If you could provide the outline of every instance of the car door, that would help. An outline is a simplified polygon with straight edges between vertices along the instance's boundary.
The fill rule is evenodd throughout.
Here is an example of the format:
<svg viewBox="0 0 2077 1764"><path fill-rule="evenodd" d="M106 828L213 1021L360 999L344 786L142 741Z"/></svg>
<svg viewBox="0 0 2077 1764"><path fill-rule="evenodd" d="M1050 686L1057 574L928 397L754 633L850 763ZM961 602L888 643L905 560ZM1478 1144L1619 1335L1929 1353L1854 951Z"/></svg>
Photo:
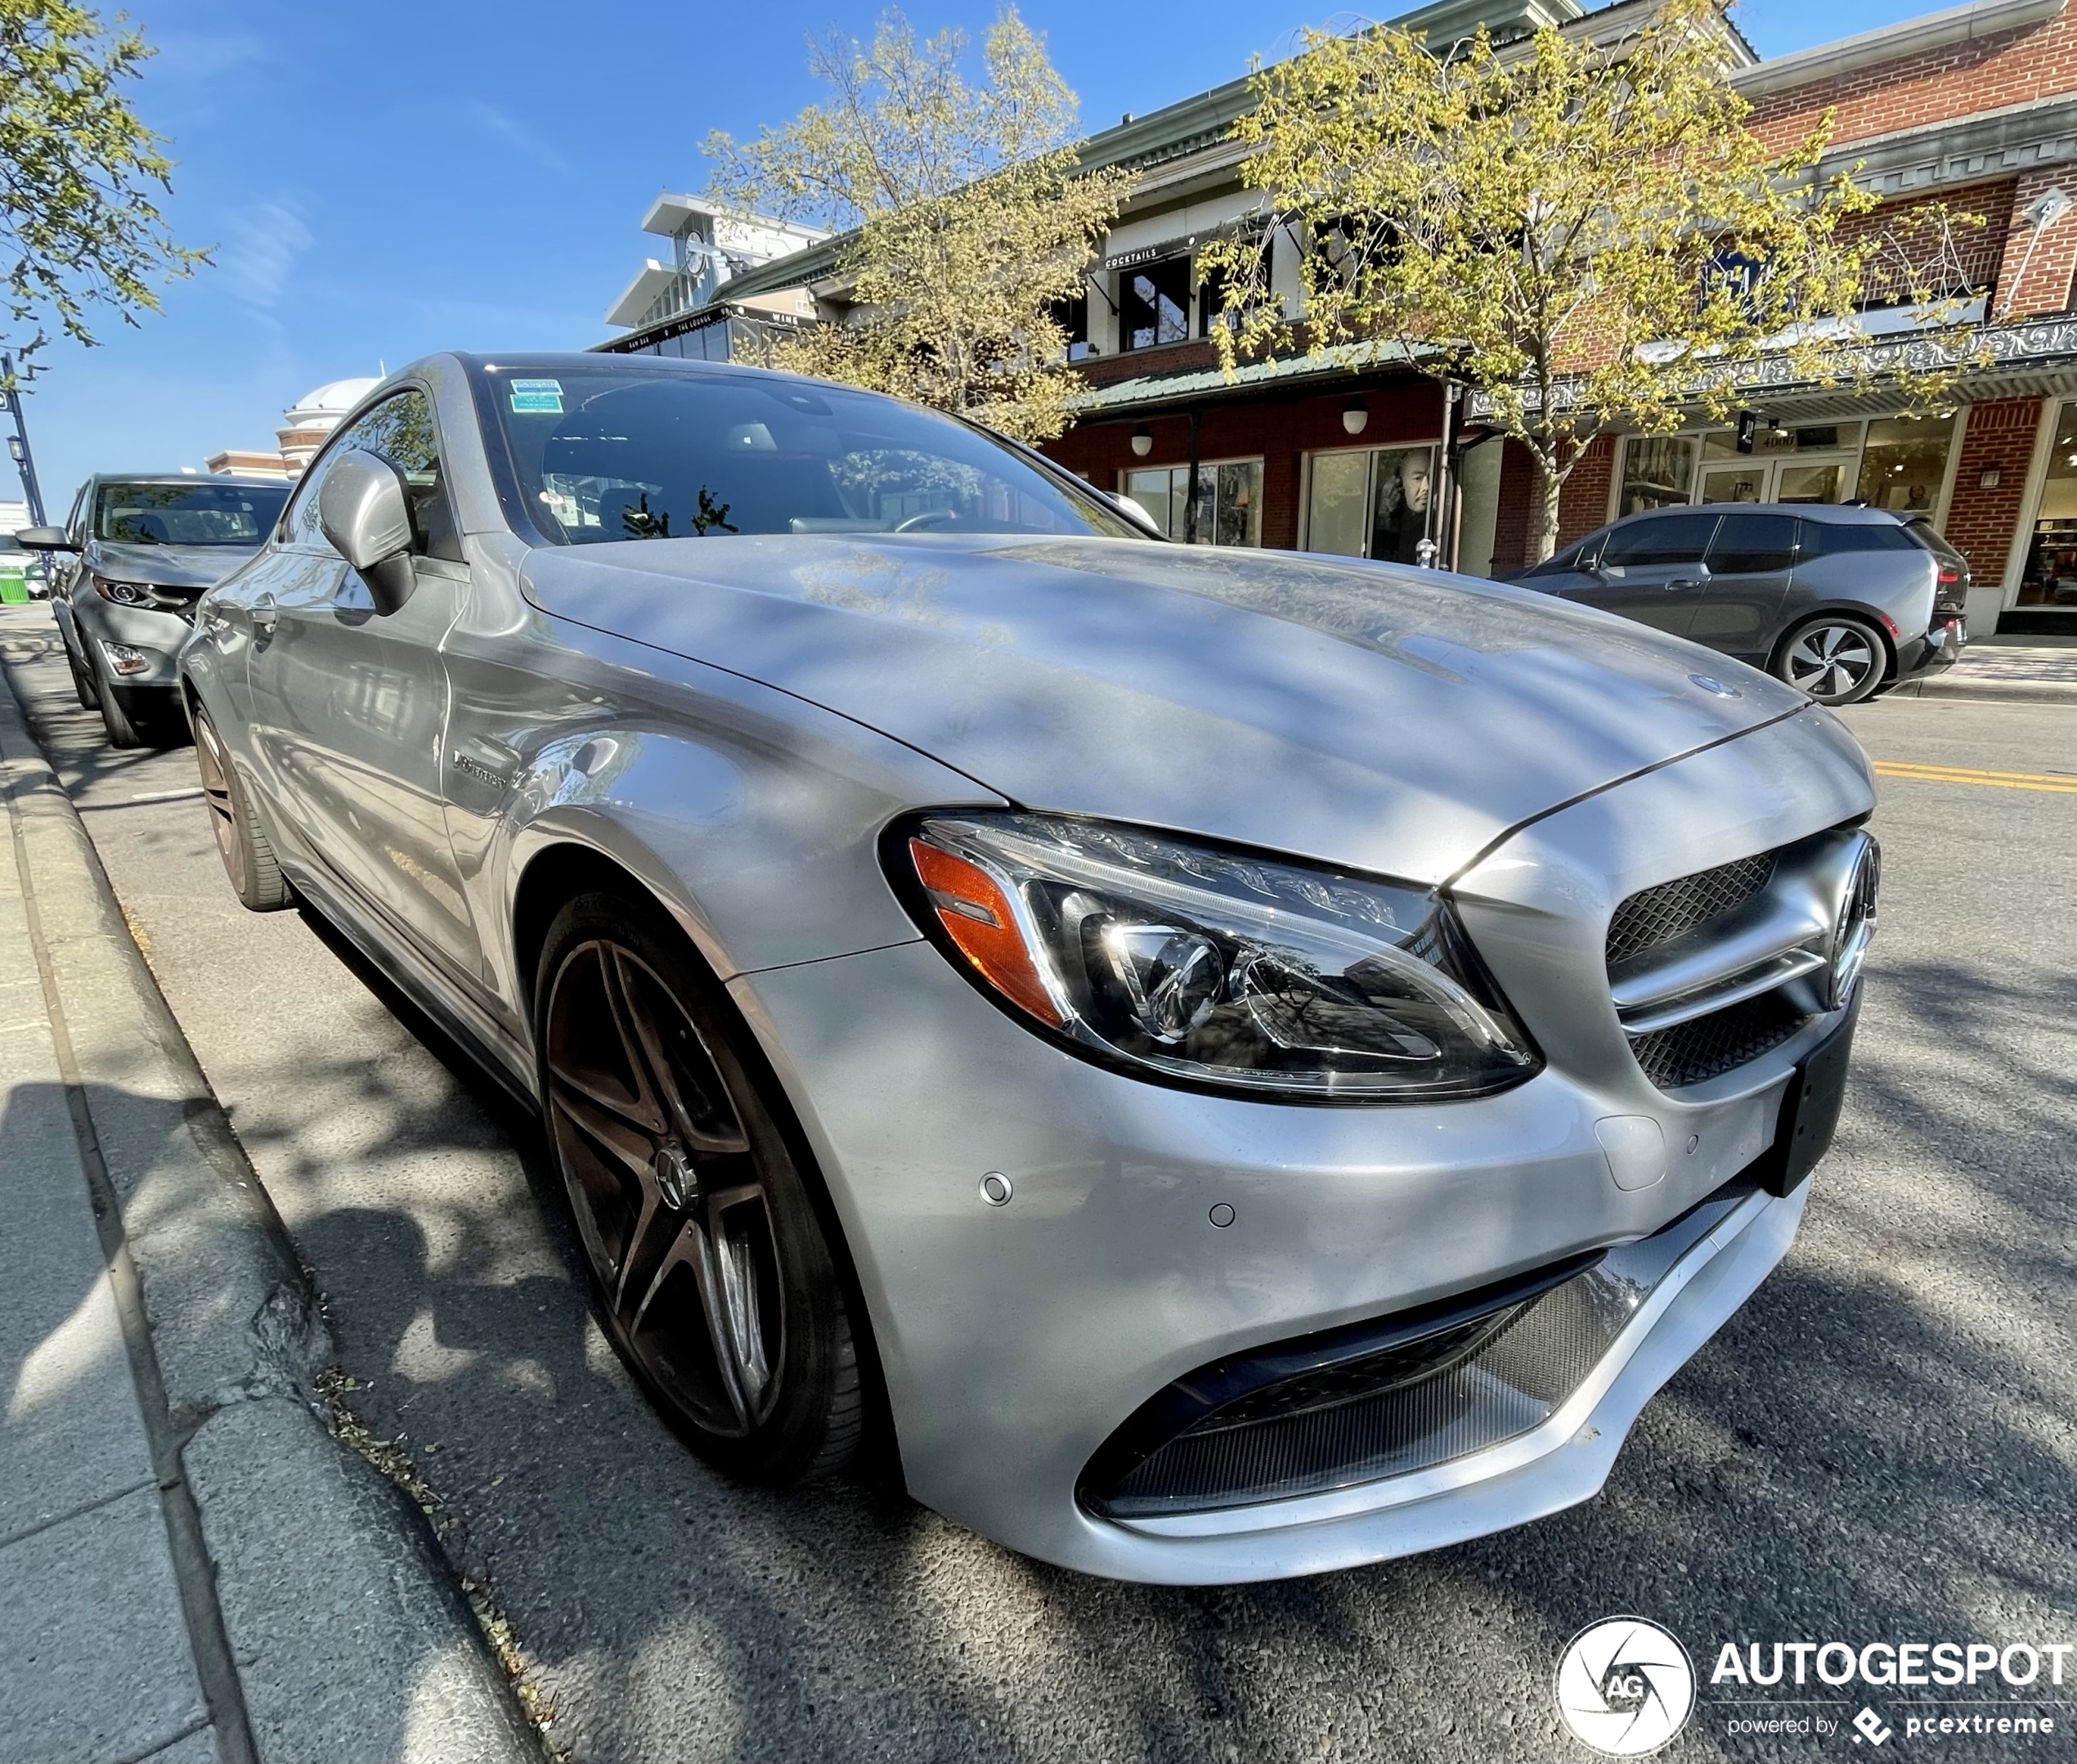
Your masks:
<svg viewBox="0 0 2077 1764"><path fill-rule="evenodd" d="M450 690L439 646L464 605L469 580L441 466L432 404L422 390L410 388L366 412L330 444L289 510L285 563L253 611L258 633L249 663L253 738L268 787L303 848L303 856L458 983L473 987L481 972L478 940L447 839L442 788ZM385 457L405 475L415 533L413 591L397 613L379 617L367 586L325 540L316 513L327 463L352 447Z"/></svg>
<svg viewBox="0 0 2077 1764"><path fill-rule="evenodd" d="M1793 516L1774 512L1725 511L1704 557L1707 577L1688 635L1712 649L1763 667L1772 649L1796 556L1797 522Z"/></svg>
<svg viewBox="0 0 2077 1764"><path fill-rule="evenodd" d="M1692 625L1706 577L1703 558L1720 518L1718 510L1708 509L1660 511L1635 518L1610 528L1602 545L1597 567L1562 595L1677 635L1686 635Z"/></svg>

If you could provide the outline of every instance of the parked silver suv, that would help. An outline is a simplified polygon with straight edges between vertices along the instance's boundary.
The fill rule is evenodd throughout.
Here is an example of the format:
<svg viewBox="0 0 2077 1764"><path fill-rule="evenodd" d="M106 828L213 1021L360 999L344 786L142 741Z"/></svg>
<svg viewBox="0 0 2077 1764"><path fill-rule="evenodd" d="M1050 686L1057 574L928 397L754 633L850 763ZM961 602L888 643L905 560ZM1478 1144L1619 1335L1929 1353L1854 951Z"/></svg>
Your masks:
<svg viewBox="0 0 2077 1764"><path fill-rule="evenodd" d="M177 698L174 658L188 634L194 604L203 592L250 558L277 521L291 487L276 479L177 474L97 474L82 486L65 526L24 529L15 536L25 549L51 554L51 599L81 705L100 710L110 745L119 748L182 742L187 728Z"/></svg>
<svg viewBox="0 0 2077 1764"><path fill-rule="evenodd" d="M1967 638L1963 607L1970 578L1966 560L1925 521L1866 507L1778 504L1671 507L1637 514L1595 532L1516 578L1523 586L1609 611L1698 642L1768 671L1828 707L1852 705L1909 676L1953 665Z"/></svg>

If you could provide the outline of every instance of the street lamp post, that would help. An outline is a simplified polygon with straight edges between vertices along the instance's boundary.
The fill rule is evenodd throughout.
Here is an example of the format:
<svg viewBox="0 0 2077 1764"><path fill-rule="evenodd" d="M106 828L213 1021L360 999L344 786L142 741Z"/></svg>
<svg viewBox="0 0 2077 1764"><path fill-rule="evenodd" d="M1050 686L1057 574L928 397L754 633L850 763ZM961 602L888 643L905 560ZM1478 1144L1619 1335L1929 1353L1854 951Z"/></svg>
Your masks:
<svg viewBox="0 0 2077 1764"><path fill-rule="evenodd" d="M25 418L20 389L15 382L12 356L0 354L0 397L13 416L15 433L8 438L7 450L17 467L33 525L46 525L46 516L25 424Z"/></svg>

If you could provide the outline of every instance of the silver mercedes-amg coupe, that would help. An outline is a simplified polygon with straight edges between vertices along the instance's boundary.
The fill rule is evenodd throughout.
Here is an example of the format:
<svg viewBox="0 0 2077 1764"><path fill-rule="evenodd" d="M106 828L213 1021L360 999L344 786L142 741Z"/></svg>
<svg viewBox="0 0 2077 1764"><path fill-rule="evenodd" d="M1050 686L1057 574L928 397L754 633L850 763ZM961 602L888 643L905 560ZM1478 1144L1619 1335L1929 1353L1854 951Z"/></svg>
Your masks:
<svg viewBox="0 0 2077 1764"><path fill-rule="evenodd" d="M332 438L254 560L204 597L180 667L220 851L240 899L260 910L300 900L342 929L545 1119L606 1334L689 1445L729 1474L783 1483L832 1473L881 1434L915 1497L1018 1551L1101 1574L1191 1583L1289 1575L1412 1552L1534 1519L1591 1495L1641 1408L1784 1255L1837 1115L1878 881L1868 767L1833 715L1762 674L1646 627L1518 589L1388 566L1167 545L1072 475L976 428L893 401L774 373L648 357L440 356L392 376Z"/></svg>

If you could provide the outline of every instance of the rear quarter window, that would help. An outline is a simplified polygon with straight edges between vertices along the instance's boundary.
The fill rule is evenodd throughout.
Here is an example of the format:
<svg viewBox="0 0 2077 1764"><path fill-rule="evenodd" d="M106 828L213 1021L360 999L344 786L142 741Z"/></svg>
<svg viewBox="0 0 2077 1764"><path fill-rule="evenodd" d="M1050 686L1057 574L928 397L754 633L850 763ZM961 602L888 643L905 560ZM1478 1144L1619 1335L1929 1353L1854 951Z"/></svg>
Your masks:
<svg viewBox="0 0 2077 1764"><path fill-rule="evenodd" d="M1922 548L1901 525L1891 523L1835 523L1806 519L1801 522L1800 556L1806 559L1837 554L1917 551Z"/></svg>

